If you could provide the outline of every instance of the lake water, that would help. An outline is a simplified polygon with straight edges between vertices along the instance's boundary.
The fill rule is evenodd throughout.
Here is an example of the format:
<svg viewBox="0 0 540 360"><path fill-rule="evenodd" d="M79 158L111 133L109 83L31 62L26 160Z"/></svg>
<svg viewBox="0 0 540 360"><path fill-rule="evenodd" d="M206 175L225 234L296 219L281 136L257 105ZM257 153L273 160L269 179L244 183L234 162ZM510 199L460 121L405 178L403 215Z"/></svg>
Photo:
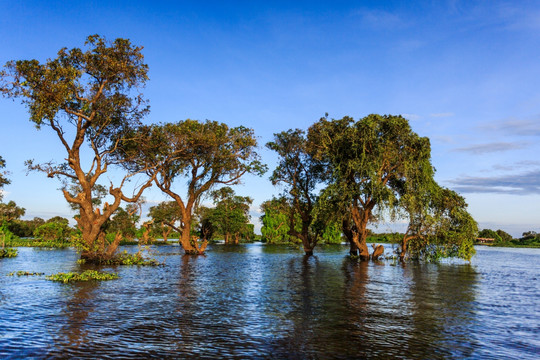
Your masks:
<svg viewBox="0 0 540 360"><path fill-rule="evenodd" d="M205 256L193 257L183 256L179 246L153 247L154 255L166 265L161 267L108 267L100 269L118 272L121 279L101 282L65 284L48 281L43 276L21 277L6 275L13 271L43 272L47 274L81 270L74 250L46 250L19 248L19 257L0 260L0 358L224 358L284 358L289 359L372 358L437 359L460 358L505 359L536 359L540 357L540 249L512 249L479 247L471 264L457 263L427 264L358 263L347 258L348 247L342 246L316 248L316 257L306 258L296 249L255 244L235 246L212 245Z"/></svg>

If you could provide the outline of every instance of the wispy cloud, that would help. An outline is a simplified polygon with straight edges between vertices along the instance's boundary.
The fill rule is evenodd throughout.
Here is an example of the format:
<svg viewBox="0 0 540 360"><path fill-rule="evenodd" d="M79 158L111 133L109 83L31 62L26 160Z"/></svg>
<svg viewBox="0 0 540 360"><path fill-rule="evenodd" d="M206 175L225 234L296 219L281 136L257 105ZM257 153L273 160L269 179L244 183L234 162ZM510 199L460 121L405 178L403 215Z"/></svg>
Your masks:
<svg viewBox="0 0 540 360"><path fill-rule="evenodd" d="M454 184L453 189L459 192L466 193L499 193L521 195L540 194L540 170L536 170L521 174L512 174L490 177L464 177L449 181Z"/></svg>
<svg viewBox="0 0 540 360"><path fill-rule="evenodd" d="M503 171L513 171L526 168L536 167L540 167L540 161L527 160L523 160L512 164L497 164L492 166L493 171L494 170Z"/></svg>
<svg viewBox="0 0 540 360"><path fill-rule="evenodd" d="M420 118L420 116L416 114L412 114L404 113L400 115L402 115L405 118L411 120L416 120Z"/></svg>
<svg viewBox="0 0 540 360"><path fill-rule="evenodd" d="M441 113L433 113L429 115L432 117L451 117L455 115L454 113L450 112L445 112Z"/></svg>
<svg viewBox="0 0 540 360"><path fill-rule="evenodd" d="M494 131L499 132L510 135L523 136L540 136L540 118L534 120L529 120L513 119L485 124L479 127L481 130Z"/></svg>
<svg viewBox="0 0 540 360"><path fill-rule="evenodd" d="M454 151L471 153L474 154L481 154L498 152L502 152L519 149L526 147L529 144L521 143L499 142L493 142L495 143L477 144L468 146L454 149Z"/></svg>

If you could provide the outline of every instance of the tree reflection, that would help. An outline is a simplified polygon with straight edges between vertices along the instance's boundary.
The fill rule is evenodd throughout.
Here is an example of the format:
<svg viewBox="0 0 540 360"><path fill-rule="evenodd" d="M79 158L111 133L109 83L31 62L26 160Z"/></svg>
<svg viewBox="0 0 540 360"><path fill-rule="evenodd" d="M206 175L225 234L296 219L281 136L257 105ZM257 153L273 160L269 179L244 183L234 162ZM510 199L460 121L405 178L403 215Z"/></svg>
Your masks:
<svg viewBox="0 0 540 360"><path fill-rule="evenodd" d="M61 325L58 333L55 338L55 346L53 351L48 354L52 356L72 354L71 355L84 353L83 349L89 345L89 339L95 330L88 326L88 318L91 313L95 311L96 306L94 301L96 289L100 286L99 282L92 281L90 282L83 282L69 285L69 287L63 285L62 292L69 293L64 296L67 300L61 313L61 317L57 320Z"/></svg>
<svg viewBox="0 0 540 360"><path fill-rule="evenodd" d="M477 344L473 329L476 323L476 289L478 281L478 274L472 265L428 264L418 264L407 267L404 274L412 280L410 288L411 297L410 302L412 313L411 319L412 321L407 353L426 358L461 358L471 356Z"/></svg>

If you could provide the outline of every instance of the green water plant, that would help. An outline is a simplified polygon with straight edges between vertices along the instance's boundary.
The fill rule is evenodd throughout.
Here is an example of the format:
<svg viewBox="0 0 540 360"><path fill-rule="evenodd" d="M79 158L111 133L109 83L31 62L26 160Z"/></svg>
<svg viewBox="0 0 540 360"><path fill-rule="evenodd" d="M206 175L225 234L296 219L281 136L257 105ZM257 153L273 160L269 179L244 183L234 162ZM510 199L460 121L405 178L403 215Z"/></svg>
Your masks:
<svg viewBox="0 0 540 360"><path fill-rule="evenodd" d="M9 258L16 257L18 254L18 250L13 248L7 248L3 249L0 249L0 258Z"/></svg>
<svg viewBox="0 0 540 360"><path fill-rule="evenodd" d="M47 280L55 281L60 282L67 283L71 282L92 281L101 281L117 279L119 274L113 273L101 272L94 270L87 270L81 273L75 273L71 272L54 274L46 277Z"/></svg>
<svg viewBox="0 0 540 360"><path fill-rule="evenodd" d="M33 272L23 271L18 271L16 272L12 272L7 275L10 276L37 276L44 275L44 273Z"/></svg>

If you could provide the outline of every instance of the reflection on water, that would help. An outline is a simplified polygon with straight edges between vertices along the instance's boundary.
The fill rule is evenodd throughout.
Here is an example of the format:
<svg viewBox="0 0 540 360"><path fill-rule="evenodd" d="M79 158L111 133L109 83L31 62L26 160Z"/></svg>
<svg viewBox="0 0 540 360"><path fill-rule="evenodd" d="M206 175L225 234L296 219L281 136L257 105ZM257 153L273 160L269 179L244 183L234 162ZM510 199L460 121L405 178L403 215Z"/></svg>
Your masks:
<svg viewBox="0 0 540 360"><path fill-rule="evenodd" d="M480 249L472 264L450 264L398 265L350 261L345 247L323 247L315 257L306 257L296 249L253 244L244 246L214 245L204 257L178 256L178 246L165 246L156 248L160 260L167 264L163 267L122 267L106 269L119 272L120 280L97 283L62 284L45 281L42 277L6 277L7 273L18 270L39 271L48 273L77 270L76 255L70 250L41 252L22 248L19 258L0 260L0 357L76 358L139 358L144 357L217 358L479 358L534 358L538 353L539 307L538 263L540 253L518 253L522 263L507 261L517 255L510 250Z"/></svg>

